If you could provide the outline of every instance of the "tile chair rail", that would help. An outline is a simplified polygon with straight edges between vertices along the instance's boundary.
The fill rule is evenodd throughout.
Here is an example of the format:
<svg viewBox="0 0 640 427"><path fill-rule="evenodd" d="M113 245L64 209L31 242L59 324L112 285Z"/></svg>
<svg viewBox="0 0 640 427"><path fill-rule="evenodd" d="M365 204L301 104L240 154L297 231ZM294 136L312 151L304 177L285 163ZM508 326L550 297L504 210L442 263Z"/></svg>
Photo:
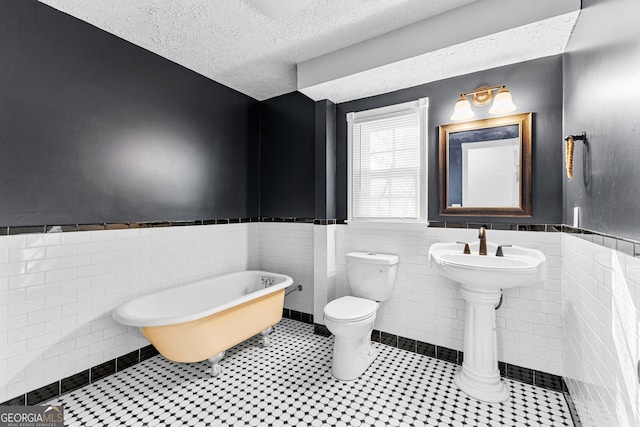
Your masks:
<svg viewBox="0 0 640 427"><path fill-rule="evenodd" d="M53 225L15 226L0 226L0 236L27 234L111 230L188 226L231 224L255 222L278 223L302 223L318 225L346 225L346 219L330 219L283 217L251 217L249 218L229 218L198 220L135 222L79 224ZM622 252L630 256L640 257L640 241L560 224L537 224L461 222L441 221L430 221L428 227L435 228L470 229L477 229L484 225L491 230L542 232L563 232L602 246Z"/></svg>

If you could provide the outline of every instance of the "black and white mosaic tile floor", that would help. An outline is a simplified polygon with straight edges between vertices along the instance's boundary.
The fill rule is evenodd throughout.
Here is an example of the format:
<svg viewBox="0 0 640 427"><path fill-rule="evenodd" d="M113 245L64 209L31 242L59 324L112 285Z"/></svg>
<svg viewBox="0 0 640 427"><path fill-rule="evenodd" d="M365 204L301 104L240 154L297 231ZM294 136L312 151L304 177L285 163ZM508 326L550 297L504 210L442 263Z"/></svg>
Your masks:
<svg viewBox="0 0 640 427"><path fill-rule="evenodd" d="M206 374L208 363L178 364L157 356L104 379L62 396L51 402L64 404L66 425L71 427L88 426L441 426L573 426L563 394L506 379L511 391L511 400L502 404L487 404L472 399L457 390L452 378L459 367L455 364L375 343L380 350L378 358L363 376L352 382L341 382L334 379L329 372L333 339L313 335L313 326L284 318L272 335L272 346L263 349L256 337L229 350L221 363L224 372L215 379Z"/></svg>

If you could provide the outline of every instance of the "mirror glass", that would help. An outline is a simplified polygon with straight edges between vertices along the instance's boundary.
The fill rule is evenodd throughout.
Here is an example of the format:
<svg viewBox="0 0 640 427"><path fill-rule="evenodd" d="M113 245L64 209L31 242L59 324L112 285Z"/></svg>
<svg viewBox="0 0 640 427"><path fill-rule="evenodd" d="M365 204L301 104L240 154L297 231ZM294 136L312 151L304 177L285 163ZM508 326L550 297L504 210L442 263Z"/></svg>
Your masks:
<svg viewBox="0 0 640 427"><path fill-rule="evenodd" d="M531 216L531 113L514 115L440 126L440 210L442 215Z"/></svg>

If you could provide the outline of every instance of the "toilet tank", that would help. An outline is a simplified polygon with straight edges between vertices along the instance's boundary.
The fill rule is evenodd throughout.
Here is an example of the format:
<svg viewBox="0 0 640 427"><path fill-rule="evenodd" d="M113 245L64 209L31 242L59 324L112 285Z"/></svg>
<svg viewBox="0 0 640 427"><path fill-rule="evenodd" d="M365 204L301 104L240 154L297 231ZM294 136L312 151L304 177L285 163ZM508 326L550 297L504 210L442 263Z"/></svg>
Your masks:
<svg viewBox="0 0 640 427"><path fill-rule="evenodd" d="M394 287L399 259L397 255L380 254L361 252L350 252L346 256L349 284L354 296L368 299L376 301L385 301L390 298Z"/></svg>

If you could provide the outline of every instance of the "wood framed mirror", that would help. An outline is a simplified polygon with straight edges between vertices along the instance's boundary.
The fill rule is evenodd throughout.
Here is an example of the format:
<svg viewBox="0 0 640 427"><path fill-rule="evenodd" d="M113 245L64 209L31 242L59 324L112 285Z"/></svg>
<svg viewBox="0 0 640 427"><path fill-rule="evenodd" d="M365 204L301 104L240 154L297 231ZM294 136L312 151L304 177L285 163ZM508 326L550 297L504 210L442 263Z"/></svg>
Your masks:
<svg viewBox="0 0 640 427"><path fill-rule="evenodd" d="M530 217L532 213L531 165L532 139L532 113L523 113L503 117L493 118L443 125L439 126L439 194L441 215Z"/></svg>

